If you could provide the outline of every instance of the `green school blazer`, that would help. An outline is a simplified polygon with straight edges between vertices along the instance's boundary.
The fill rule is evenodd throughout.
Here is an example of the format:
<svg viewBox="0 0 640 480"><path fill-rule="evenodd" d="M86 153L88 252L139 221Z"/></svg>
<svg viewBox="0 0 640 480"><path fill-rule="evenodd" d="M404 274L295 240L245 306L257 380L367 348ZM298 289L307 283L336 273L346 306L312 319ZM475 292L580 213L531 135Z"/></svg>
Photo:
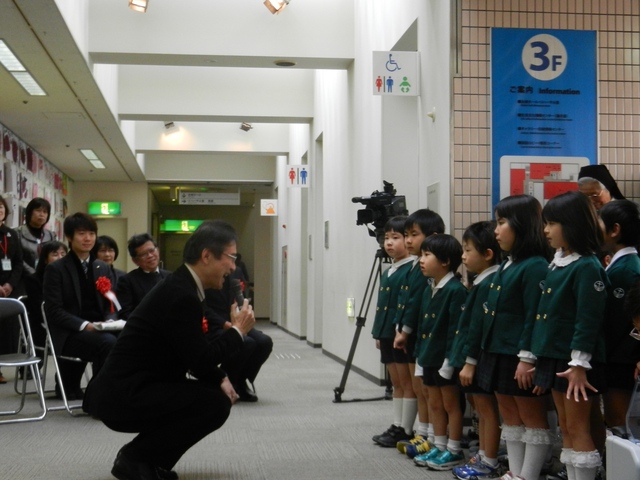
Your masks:
<svg viewBox="0 0 640 480"><path fill-rule="evenodd" d="M536 256L514 262L505 269L506 261L502 263L500 268L495 274L491 283L486 303L487 309L483 317L482 335L480 345L483 350L491 353L511 355L517 355L521 349L531 351L531 336L541 292L542 284L548 270L548 264L545 258Z"/></svg>
<svg viewBox="0 0 640 480"><path fill-rule="evenodd" d="M572 349L592 354L592 361L605 362L604 343L602 327L607 299L608 278L596 255L587 255L563 267L558 266L548 271L536 316L531 347L531 351L537 356L566 360L570 360Z"/></svg>

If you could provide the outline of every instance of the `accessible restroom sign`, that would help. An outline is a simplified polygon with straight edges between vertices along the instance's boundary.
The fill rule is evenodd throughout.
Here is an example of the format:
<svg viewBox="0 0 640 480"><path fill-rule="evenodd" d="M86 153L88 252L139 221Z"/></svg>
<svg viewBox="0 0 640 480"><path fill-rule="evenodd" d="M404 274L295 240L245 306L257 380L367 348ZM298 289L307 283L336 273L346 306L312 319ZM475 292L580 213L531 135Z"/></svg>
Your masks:
<svg viewBox="0 0 640 480"><path fill-rule="evenodd" d="M419 52L391 51L373 51L373 95L406 96L419 96Z"/></svg>

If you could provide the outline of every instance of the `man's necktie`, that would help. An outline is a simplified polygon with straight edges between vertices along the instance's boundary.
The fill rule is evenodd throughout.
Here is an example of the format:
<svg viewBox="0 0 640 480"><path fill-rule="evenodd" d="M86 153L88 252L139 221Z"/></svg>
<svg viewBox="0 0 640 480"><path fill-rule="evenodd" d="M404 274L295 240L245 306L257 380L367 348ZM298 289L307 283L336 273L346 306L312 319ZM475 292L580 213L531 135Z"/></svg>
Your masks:
<svg viewBox="0 0 640 480"><path fill-rule="evenodd" d="M85 277L88 277L88 265L86 261L81 261L82 268L84 273Z"/></svg>

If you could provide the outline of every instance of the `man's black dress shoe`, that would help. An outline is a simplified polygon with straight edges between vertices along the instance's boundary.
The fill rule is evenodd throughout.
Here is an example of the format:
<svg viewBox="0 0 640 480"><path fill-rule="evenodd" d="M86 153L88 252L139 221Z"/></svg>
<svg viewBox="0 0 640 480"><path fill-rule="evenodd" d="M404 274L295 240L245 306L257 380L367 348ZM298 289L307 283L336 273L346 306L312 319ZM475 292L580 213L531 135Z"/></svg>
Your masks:
<svg viewBox="0 0 640 480"><path fill-rule="evenodd" d="M255 392L247 385L246 381L239 384L235 385L234 384L234 388L239 397L237 400L247 402L257 402L258 398Z"/></svg>
<svg viewBox="0 0 640 480"><path fill-rule="evenodd" d="M118 453L111 472L113 476L120 480L178 480L178 476L175 471L169 470L143 462L136 462L130 459L123 453L121 449Z"/></svg>
<svg viewBox="0 0 640 480"><path fill-rule="evenodd" d="M68 401L75 400L83 400L84 396L84 393L81 387L78 387L73 389L65 389L66 396ZM56 384L55 389L55 399L62 399L62 394L60 388L58 384Z"/></svg>

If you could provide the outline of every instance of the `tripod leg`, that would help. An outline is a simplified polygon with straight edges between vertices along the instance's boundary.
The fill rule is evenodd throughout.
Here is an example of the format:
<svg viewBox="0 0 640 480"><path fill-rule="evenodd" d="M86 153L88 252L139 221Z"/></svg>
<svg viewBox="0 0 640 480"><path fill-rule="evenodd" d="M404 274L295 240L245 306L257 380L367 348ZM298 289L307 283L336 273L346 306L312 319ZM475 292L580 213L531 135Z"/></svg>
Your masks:
<svg viewBox="0 0 640 480"><path fill-rule="evenodd" d="M342 401L342 394L344 391L348 375L351 368L353 359L361 331L366 322L366 316L375 290L375 286L381 275L382 269L382 256L376 256L372 265L367 284L356 322L356 328L341 380L340 385L334 389L334 403L338 403Z"/></svg>

